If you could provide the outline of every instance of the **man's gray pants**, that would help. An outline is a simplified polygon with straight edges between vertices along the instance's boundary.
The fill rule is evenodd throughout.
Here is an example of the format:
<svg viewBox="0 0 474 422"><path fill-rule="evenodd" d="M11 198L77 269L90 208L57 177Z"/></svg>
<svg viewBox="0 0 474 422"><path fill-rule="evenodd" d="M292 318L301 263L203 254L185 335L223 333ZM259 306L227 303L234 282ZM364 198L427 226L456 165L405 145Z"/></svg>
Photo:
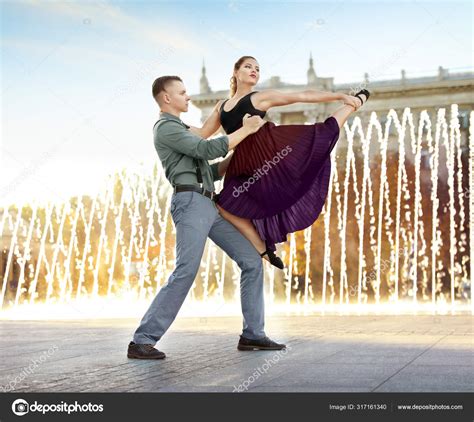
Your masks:
<svg viewBox="0 0 474 422"><path fill-rule="evenodd" d="M262 259L253 245L230 223L220 215L214 202L198 192L187 191L185 192L173 193L170 210L176 229L176 267L166 283L162 287L148 309L134 335L133 342L140 344L155 344L163 336L174 320L186 297L199 269L207 237L223 250L237 263L241 270L240 294L243 317L243 336L250 339L257 339L265 337L264 326L264 301L263 268Z"/></svg>

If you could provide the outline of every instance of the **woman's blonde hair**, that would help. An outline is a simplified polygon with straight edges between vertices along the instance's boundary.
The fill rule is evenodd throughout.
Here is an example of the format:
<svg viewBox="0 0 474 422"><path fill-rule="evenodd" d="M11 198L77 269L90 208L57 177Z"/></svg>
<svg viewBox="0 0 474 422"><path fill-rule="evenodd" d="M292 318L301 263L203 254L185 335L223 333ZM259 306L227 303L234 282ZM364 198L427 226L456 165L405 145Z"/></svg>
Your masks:
<svg viewBox="0 0 474 422"><path fill-rule="evenodd" d="M234 95L237 89L237 80L233 73L230 79L230 91L229 96L231 99ZM250 59L257 60L252 56L241 56L234 65L234 72L238 70L241 66L245 60Z"/></svg>

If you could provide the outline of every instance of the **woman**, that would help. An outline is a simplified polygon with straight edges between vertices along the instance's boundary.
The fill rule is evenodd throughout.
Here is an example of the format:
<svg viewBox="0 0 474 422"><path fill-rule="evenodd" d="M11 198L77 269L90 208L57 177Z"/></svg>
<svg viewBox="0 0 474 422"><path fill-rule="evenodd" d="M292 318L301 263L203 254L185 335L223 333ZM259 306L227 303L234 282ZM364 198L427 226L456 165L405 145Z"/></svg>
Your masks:
<svg viewBox="0 0 474 422"><path fill-rule="evenodd" d="M222 126L227 135L242 127L242 118L247 114L264 116L271 107L280 106L301 102L309 103L343 101L344 105L337 110L323 122L310 125L276 125L269 121L254 134L247 137L219 167L219 173L225 173L224 186L217 199L217 206L221 215L239 229L249 240L263 257L279 268L284 268L283 262L275 254L275 243L285 242L287 234L309 227L318 218L327 196L331 166L330 154L339 137L340 129L350 114L364 104L371 94L365 89L352 96L346 94L309 90L298 92L281 92L274 90L252 91L259 79L260 69L256 58L244 55L235 63L231 84L230 98L219 102L204 123L202 129L194 128L190 129L204 138L210 137Z"/></svg>

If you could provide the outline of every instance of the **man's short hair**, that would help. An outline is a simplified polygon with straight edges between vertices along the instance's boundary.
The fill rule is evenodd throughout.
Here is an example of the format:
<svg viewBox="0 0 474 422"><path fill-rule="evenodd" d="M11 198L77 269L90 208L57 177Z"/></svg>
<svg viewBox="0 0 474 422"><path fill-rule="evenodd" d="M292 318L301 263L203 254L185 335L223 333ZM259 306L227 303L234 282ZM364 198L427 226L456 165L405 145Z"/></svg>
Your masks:
<svg viewBox="0 0 474 422"><path fill-rule="evenodd" d="M182 82L181 78L177 76L161 76L154 81L152 87L152 93L153 97L157 102L158 100L158 94L165 90L167 86L170 82L174 81L178 81Z"/></svg>

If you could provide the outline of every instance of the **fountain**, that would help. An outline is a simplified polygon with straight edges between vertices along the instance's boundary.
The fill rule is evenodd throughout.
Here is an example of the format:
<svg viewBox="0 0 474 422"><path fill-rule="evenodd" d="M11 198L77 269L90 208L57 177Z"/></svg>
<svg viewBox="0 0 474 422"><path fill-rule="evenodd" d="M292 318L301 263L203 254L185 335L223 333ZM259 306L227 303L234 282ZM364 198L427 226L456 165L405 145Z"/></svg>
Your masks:
<svg viewBox="0 0 474 422"><path fill-rule="evenodd" d="M348 122L332 155L333 165L329 194L321 216L312 227L290 235L287 243L278 247L287 267L281 272L266 264L265 283L267 309L328 312L332 310L356 312L395 310L399 312L447 312L474 311L471 282L474 266L474 112L470 113L469 136L462 136L457 105L453 104L449 110L439 109L434 119L424 110L416 118L409 108L404 109L400 117L394 109L380 119L374 111L364 124L359 116ZM62 305L80 307L98 300L103 304L118 303L118 309L149 301L166 281L175 264L174 229L169 212L171 190L159 164L151 172L144 170L135 173L124 171L110 176L97 197L75 197L64 203L40 203L4 204L0 209L0 228L2 254L0 258L0 315L9 315L16 310L46 306L49 312ZM204 251L201 267L187 301L193 306L214 304L218 307L238 303L239 268L209 240Z"/></svg>

